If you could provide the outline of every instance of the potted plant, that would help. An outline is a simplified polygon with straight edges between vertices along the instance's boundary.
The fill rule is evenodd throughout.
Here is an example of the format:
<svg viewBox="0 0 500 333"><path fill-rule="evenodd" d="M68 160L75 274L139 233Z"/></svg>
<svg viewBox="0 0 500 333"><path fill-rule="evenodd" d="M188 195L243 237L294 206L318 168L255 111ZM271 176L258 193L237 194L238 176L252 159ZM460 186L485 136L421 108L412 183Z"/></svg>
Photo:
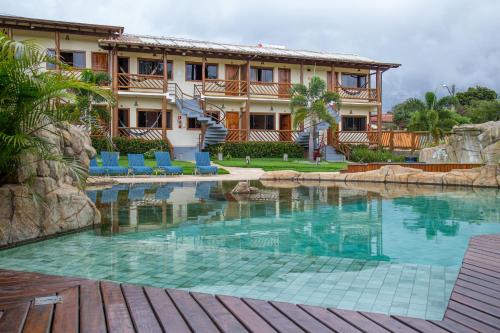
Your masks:
<svg viewBox="0 0 500 333"><path fill-rule="evenodd" d="M223 159L223 146L221 145L220 144L217 148L217 157L219 161L222 161Z"/></svg>

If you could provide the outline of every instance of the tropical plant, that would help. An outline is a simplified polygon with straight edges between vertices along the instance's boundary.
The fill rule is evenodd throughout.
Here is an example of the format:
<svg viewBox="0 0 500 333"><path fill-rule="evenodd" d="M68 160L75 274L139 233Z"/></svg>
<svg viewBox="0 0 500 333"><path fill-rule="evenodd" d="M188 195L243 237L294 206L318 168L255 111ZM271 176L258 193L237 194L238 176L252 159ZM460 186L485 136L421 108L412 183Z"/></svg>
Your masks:
<svg viewBox="0 0 500 333"><path fill-rule="evenodd" d="M467 91L463 92L458 92L456 95L457 100L463 107L470 106L476 101L491 101L496 100L498 96L495 91L486 87L478 86L474 87L469 87Z"/></svg>
<svg viewBox="0 0 500 333"><path fill-rule="evenodd" d="M465 115L469 117L473 123L483 123L489 121L496 121L500 120L500 100L475 100L469 106L465 107Z"/></svg>
<svg viewBox="0 0 500 333"><path fill-rule="evenodd" d="M408 125L408 129L412 131L428 131L431 135L435 143L437 144L445 132L450 131L454 125L471 122L468 118L460 115L455 111L459 101L453 96L448 96L438 99L435 93L431 92L427 92L423 101L419 100L415 100L415 105L418 105L418 109L412 113L411 119Z"/></svg>
<svg viewBox="0 0 500 333"><path fill-rule="evenodd" d="M395 124L398 128L406 128L411 120L412 115L417 111L425 109L425 104L420 100L416 98L410 98L405 101L396 105L392 108L393 116L393 120Z"/></svg>
<svg viewBox="0 0 500 333"><path fill-rule="evenodd" d="M307 86L303 84L296 84L292 86L291 91L292 96L290 106L293 118L293 127L297 128L307 120L309 123L309 145L308 158L313 161L315 136L317 133L317 125L323 121L329 123L332 128L336 127L335 119L328 110L328 105L334 104L338 110L341 106L341 102L339 94L327 91L327 87L326 82L317 76L313 76Z"/></svg>
<svg viewBox="0 0 500 333"><path fill-rule="evenodd" d="M83 82L65 75L60 71L44 71L45 63L53 63L64 69L65 65L50 57L38 46L30 42L18 42L10 39L4 35L0 35L0 184L11 181L21 163L23 156L30 155L32 163L44 160L48 160L66 164L77 175L84 175L81 165L73 159L54 154L53 144L39 135L41 131L48 131L62 122L73 119L73 115L68 112L65 104L75 103L77 91L87 91L106 100L111 102L112 98L110 93L90 83Z"/></svg>

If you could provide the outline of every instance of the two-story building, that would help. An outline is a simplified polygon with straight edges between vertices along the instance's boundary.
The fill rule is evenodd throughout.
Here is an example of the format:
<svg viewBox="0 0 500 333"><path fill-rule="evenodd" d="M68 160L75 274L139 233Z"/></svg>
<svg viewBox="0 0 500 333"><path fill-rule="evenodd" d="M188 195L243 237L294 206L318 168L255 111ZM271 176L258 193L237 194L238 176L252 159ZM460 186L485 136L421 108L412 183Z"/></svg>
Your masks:
<svg viewBox="0 0 500 333"><path fill-rule="evenodd" d="M53 55L74 68L72 75L83 69L107 72L110 79L109 86L118 101L111 111L110 133L114 136L128 136L148 139L163 138L171 143L177 158L190 158L193 152L210 144L225 141L281 141L298 142L307 136L307 124L298 129L292 128L292 117L290 109L290 87L297 83L307 84L313 75L324 78L329 90L339 93L342 98L342 107L335 111L339 132L353 131L358 132L369 131L371 115L376 115L378 124L382 123L382 73L391 68L398 68L399 64L381 62L358 56L289 49L281 46L265 45L244 46L170 37L144 36L125 34L124 27L65 22L0 15L0 28L15 40L33 40ZM325 131L328 135L328 143L332 143L333 131ZM55 65L47 64L47 70L58 70Z"/></svg>

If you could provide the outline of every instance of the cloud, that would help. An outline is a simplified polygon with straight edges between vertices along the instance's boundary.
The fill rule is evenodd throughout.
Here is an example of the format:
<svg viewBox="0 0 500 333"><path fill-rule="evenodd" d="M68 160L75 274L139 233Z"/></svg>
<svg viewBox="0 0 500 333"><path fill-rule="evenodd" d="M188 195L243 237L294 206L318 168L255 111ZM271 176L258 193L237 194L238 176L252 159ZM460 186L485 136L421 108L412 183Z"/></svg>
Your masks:
<svg viewBox="0 0 500 333"><path fill-rule="evenodd" d="M318 50L357 54L383 61L401 63L403 67L385 72L383 94L385 110L409 97L418 97L430 90L445 94L442 83L455 84L459 90L474 85L486 85L500 92L500 0L484 0L479 3L465 0L406 0L357 0L345 1L311 0L307 1L261 0L245 1L223 0L199 1L167 1L163 0L141 1L100 1L92 0L67 2L59 0L39 1L26 0L17 2L2 0L2 12L14 15L96 23L122 25L130 33L176 36L252 45L261 42L284 45L291 48Z"/></svg>

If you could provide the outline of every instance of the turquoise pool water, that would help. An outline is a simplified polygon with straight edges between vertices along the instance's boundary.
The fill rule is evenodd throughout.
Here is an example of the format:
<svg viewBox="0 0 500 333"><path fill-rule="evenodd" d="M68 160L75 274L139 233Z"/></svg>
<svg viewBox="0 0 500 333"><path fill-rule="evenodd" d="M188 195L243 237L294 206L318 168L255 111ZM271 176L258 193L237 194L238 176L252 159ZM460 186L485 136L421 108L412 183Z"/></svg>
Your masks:
<svg viewBox="0 0 500 333"><path fill-rule="evenodd" d="M290 183L272 184L255 182L262 192L249 196L234 196L230 192L235 182L187 183L119 185L109 189L88 192L102 213L104 224L95 229L1 251L0 267L5 268L75 276L205 292L411 316L439 320L443 315L469 238L474 235L500 232L500 193L495 190L469 190L358 184L343 185L299 186Z"/></svg>

